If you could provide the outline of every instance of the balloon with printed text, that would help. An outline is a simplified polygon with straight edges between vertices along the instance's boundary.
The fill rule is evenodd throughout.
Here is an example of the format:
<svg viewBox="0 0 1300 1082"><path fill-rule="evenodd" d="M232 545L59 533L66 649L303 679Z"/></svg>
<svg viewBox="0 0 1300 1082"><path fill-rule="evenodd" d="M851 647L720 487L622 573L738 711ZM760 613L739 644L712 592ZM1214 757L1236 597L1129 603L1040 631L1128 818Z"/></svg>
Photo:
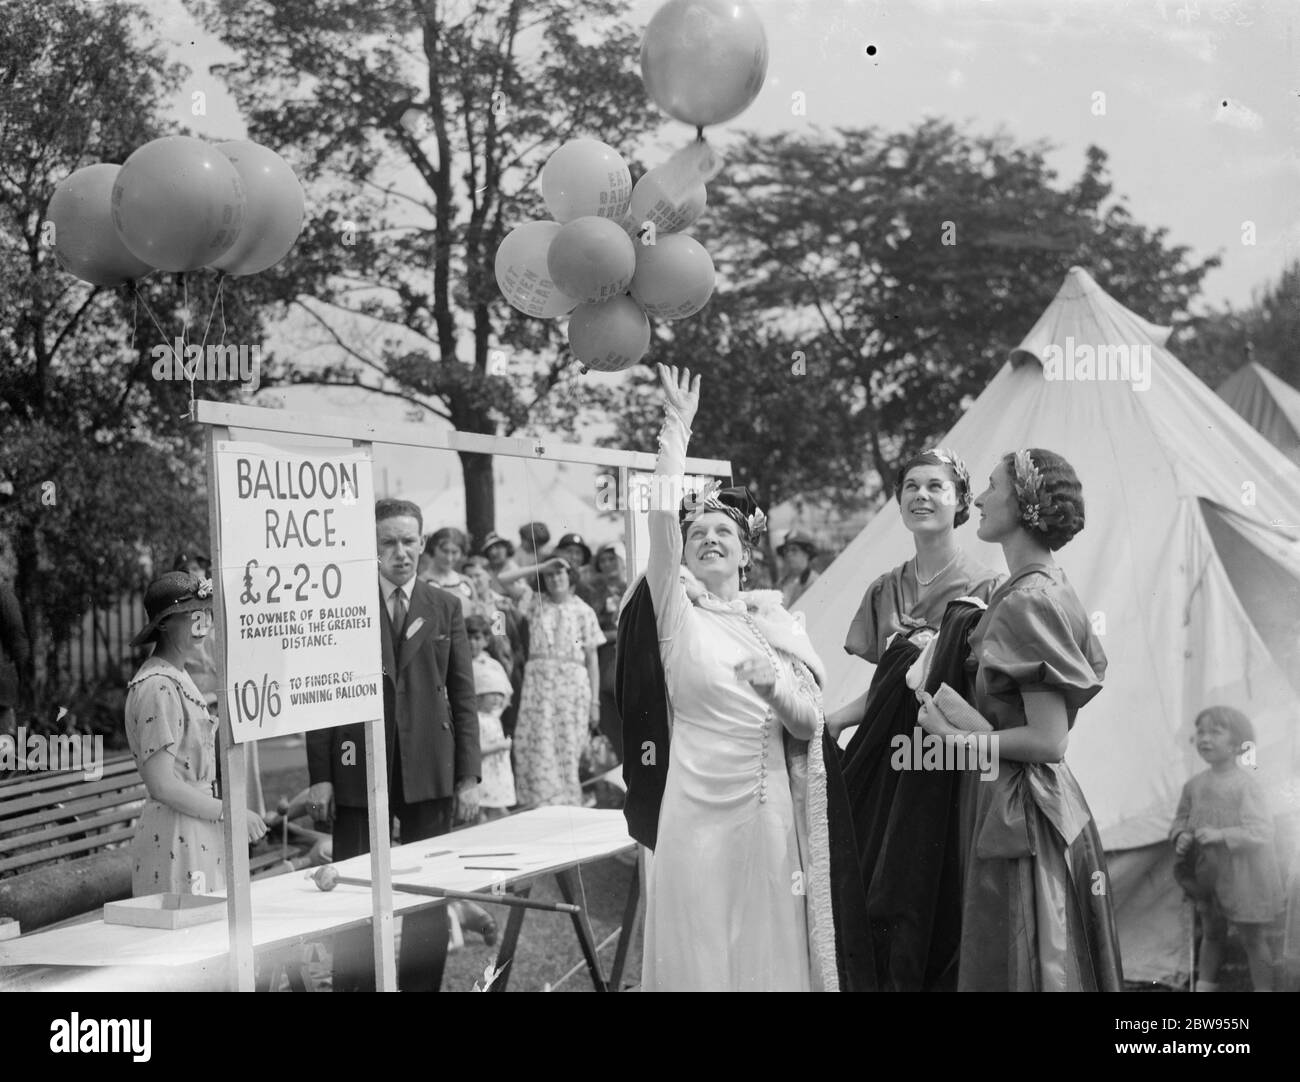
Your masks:
<svg viewBox="0 0 1300 1082"><path fill-rule="evenodd" d="M709 254L695 238L685 234L666 234L658 237L655 244L636 245L637 267L630 286L631 296L648 315L656 319L673 320L685 318L699 312L711 297L715 283L715 269Z"/></svg>
<svg viewBox="0 0 1300 1082"><path fill-rule="evenodd" d="M583 302L600 302L624 293L632 280L636 264L636 255L632 241L620 225L610 219L593 216L585 216L561 226L550 245L547 257L548 276L562 292Z"/></svg>
<svg viewBox="0 0 1300 1082"><path fill-rule="evenodd" d="M548 221L534 221L522 224L511 231L500 244L495 257L494 270L497 283L507 302L526 315L547 318L559 316L569 312L579 303L577 298L566 295L556 286L547 269L547 257L552 242L561 229L559 223Z"/></svg>
<svg viewBox="0 0 1300 1082"><path fill-rule="evenodd" d="M626 296L617 296L603 303L586 303L578 305L570 318L568 330L569 344L576 358L588 368L608 372L622 371L638 363L648 353L650 341L650 324L645 314L635 302Z"/></svg>
<svg viewBox="0 0 1300 1082"><path fill-rule="evenodd" d="M233 246L242 228L245 211L245 195L240 175L229 159L216 147L189 136L167 136L147 143L128 156L115 181L112 194L112 217L118 233L130 253L162 271L185 272L208 266Z"/></svg>
<svg viewBox="0 0 1300 1082"><path fill-rule="evenodd" d="M570 140L553 152L541 171L541 189L546 206L557 222L565 224L584 216L595 216L620 221L627 212L632 190L631 176L626 161L615 149L600 141L585 137Z"/></svg>
<svg viewBox="0 0 1300 1082"><path fill-rule="evenodd" d="M228 158L238 173L244 189L246 204L244 225L234 244L209 265L232 276L243 276L267 270L285 258L301 232L305 209L305 199L302 187L292 169L279 154L267 147L244 139L219 143L217 149Z"/></svg>
<svg viewBox="0 0 1300 1082"><path fill-rule="evenodd" d="M700 218L707 204L707 192L704 182L698 182L690 186L683 197L675 199L666 191L661 171L651 168L636 184L633 189L626 228L634 235L648 223L653 224L657 233L677 233L687 228Z"/></svg>

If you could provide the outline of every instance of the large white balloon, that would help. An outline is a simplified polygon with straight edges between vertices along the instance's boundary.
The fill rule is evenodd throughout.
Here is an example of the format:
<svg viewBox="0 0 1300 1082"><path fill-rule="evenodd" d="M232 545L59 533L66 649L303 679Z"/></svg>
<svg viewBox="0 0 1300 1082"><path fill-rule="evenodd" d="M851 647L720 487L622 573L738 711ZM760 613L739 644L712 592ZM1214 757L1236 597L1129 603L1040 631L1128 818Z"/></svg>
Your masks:
<svg viewBox="0 0 1300 1082"><path fill-rule="evenodd" d="M130 253L118 234L111 216L112 190L121 167L115 164L103 163L82 167L57 185L46 212L46 219L53 229L54 250L57 261L67 271L82 280L98 286L115 286L146 276L153 268Z"/></svg>
<svg viewBox="0 0 1300 1082"><path fill-rule="evenodd" d="M292 169L280 155L269 148L250 141L238 140L221 143L217 147L231 162L239 174L245 192L246 208L244 226L234 244L210 266L233 276L248 275L266 270L280 262L292 248L301 231L305 212L305 197L301 185Z"/></svg>
<svg viewBox="0 0 1300 1082"><path fill-rule="evenodd" d="M562 227L557 222L533 221L518 226L505 237L498 248L494 265L496 281L507 301L515 308L529 316L548 318L566 314L578 304L578 300L561 292L550 276L547 267L547 257L552 242Z"/></svg>
<svg viewBox="0 0 1300 1082"><path fill-rule="evenodd" d="M127 249L138 259L166 272L185 272L208 266L233 246L243 227L246 202L242 181L234 165L219 149L191 136L166 136L147 143L128 156L115 181L112 196L112 219Z"/></svg>
<svg viewBox="0 0 1300 1082"><path fill-rule="evenodd" d="M641 66L644 83L652 99L672 117L698 127L725 122L742 113L759 93L764 81L769 57L764 28L753 8L743 0L669 0L652 15L641 49Z"/></svg>
<svg viewBox="0 0 1300 1082"><path fill-rule="evenodd" d="M685 318L700 311L711 297L715 282L715 270L710 256L698 241L686 234L668 234L659 237L654 245L637 245L637 268L630 287L632 297L648 315L658 319L673 320Z"/></svg>
<svg viewBox="0 0 1300 1082"><path fill-rule="evenodd" d="M639 362L649 350L650 326L646 316L634 301L625 296L619 296L603 303L578 305L570 319L568 333L570 346L577 359L589 368L609 372L622 371Z"/></svg>
<svg viewBox="0 0 1300 1082"><path fill-rule="evenodd" d="M541 173L542 194L548 209L557 222L565 224L583 216L598 216L618 222L625 216L631 196L632 186L630 171L624 159L615 149L595 139L579 138L568 141L550 156Z"/></svg>

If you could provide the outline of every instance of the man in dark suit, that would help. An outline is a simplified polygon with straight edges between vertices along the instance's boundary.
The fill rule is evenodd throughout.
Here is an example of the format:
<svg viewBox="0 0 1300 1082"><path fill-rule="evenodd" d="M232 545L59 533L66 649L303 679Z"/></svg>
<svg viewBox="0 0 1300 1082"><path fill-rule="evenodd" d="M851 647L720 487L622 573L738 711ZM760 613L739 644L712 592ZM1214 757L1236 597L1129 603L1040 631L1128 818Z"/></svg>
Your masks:
<svg viewBox="0 0 1300 1082"><path fill-rule="evenodd" d="M386 743L391 813L398 818L403 844L449 832L455 820L472 820L477 812L477 785L480 780L480 748L472 662L459 599L416 579L422 544L421 509L406 500L381 500L376 504ZM311 813L317 818L333 818L333 856L336 861L369 852L364 728L359 723L307 734ZM447 908L441 907L404 917L398 979L402 991L437 991L441 984L449 932ZM335 936L334 990L374 990L370 929L361 927Z"/></svg>

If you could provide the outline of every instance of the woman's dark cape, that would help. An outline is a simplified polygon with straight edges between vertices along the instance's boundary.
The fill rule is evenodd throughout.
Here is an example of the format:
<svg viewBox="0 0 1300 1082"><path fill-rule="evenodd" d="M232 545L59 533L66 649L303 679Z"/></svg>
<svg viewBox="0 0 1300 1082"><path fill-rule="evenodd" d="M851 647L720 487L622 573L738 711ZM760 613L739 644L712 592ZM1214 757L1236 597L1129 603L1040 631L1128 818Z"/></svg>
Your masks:
<svg viewBox="0 0 1300 1082"><path fill-rule="evenodd" d="M627 790L624 809L629 835L653 851L657 838L657 824L667 778L669 730L665 678L659 651L658 631L650 591L643 577L625 604L619 618L616 652L615 697L624 725L623 775ZM865 991L875 988L875 972L848 794L839 767L838 749L822 730L823 751L827 773L827 814L831 862L832 900L840 990Z"/></svg>
<svg viewBox="0 0 1300 1082"><path fill-rule="evenodd" d="M970 839L964 838L958 800L960 774L939 770L896 770L893 765L895 737L902 736L912 745L919 704L903 678L921 650L900 634L882 655L868 692L863 720L842 753L843 776L850 804L869 921L879 990L955 990L961 926L962 892L961 874ZM945 612L925 690L934 693L943 682L968 698L967 637L984 610L967 602L953 601Z"/></svg>

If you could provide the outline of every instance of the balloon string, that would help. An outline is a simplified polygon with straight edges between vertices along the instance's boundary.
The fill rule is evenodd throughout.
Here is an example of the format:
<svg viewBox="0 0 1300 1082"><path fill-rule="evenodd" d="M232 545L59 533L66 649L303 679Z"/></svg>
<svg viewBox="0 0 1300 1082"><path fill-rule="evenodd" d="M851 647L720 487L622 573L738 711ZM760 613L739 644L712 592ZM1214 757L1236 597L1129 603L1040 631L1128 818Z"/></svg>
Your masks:
<svg viewBox="0 0 1300 1082"><path fill-rule="evenodd" d="M204 330L201 349L206 347L208 334L219 302L221 302L226 276L223 272L218 272L217 287ZM224 309L223 312L223 330L222 343L224 346Z"/></svg>
<svg viewBox="0 0 1300 1082"><path fill-rule="evenodd" d="M133 304L133 311L132 330L130 343L130 347L133 352L136 348L138 327L139 305L140 296L139 289L139 285L137 281L132 281L129 283Z"/></svg>
<svg viewBox="0 0 1300 1082"><path fill-rule="evenodd" d="M190 395L189 404L189 419L194 421L196 414L196 383L199 371L203 363L203 345L200 345L200 351L197 361L188 374ZM180 276L182 290L184 325L182 336L185 347L185 354L188 358L188 341L190 317L191 315L188 297L188 280L183 271Z"/></svg>
<svg viewBox="0 0 1300 1082"><path fill-rule="evenodd" d="M704 130L703 126L697 126L697 142L705 142Z"/></svg>
<svg viewBox="0 0 1300 1082"><path fill-rule="evenodd" d="M161 326L145 295L137 285L135 291L138 304L142 307L159 334L163 343L167 345L166 333ZM178 364L182 365L183 372L183 360L184 352L181 356L176 358ZM170 347L175 355L175 348L173 343Z"/></svg>

